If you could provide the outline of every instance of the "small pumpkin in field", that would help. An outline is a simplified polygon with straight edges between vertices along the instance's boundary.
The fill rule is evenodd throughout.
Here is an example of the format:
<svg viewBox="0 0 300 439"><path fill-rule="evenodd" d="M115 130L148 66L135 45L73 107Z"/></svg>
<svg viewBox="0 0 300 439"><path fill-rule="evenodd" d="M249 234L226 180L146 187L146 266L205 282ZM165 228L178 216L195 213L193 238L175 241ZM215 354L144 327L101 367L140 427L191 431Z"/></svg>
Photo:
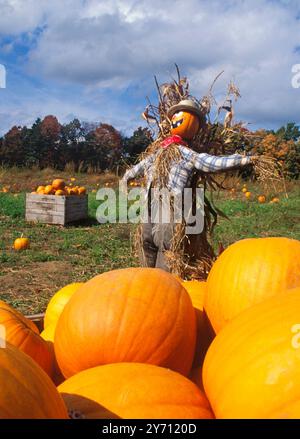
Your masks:
<svg viewBox="0 0 300 439"><path fill-rule="evenodd" d="M63 401L55 386L45 372L27 355L15 347L7 343L6 347L0 349L0 419L68 419L67 411Z"/></svg>
<svg viewBox="0 0 300 439"><path fill-rule="evenodd" d="M247 418L258 419L275 418L280 419L287 418L300 419L300 320L300 288L296 288L270 298L261 303L254 306L243 312L229 323L216 337L212 343L205 358L203 369L203 380L205 391L217 418Z"/></svg>
<svg viewBox="0 0 300 439"><path fill-rule="evenodd" d="M159 269L151 268L127 268L104 273L93 278L84 284L72 297L65 307L57 323L55 334L55 352L59 366L66 378L82 370L99 365L120 362L140 362L163 366L187 375L190 370L193 361L196 339L196 320L195 313L190 297L181 284L171 274Z"/></svg>
<svg viewBox="0 0 300 439"><path fill-rule="evenodd" d="M53 179L52 186L53 190L55 191L59 190L63 190L64 189L66 184L65 185L65 181L62 179L55 179L54 181Z"/></svg>
<svg viewBox="0 0 300 439"><path fill-rule="evenodd" d="M16 251L20 251L28 249L30 246L30 242L29 238L23 237L19 237L21 238L17 238L14 242L14 244L13 246Z"/></svg>
<svg viewBox="0 0 300 439"><path fill-rule="evenodd" d="M286 290L300 286L300 241L281 237L269 237L267 238L253 238L240 240L226 248L213 265L207 280L207 288L204 300L204 308L215 331L219 332L228 322L242 311L274 295L279 294Z"/></svg>
<svg viewBox="0 0 300 439"><path fill-rule="evenodd" d="M75 417L105 419L117 418L130 419L203 419L213 418L209 404L204 394L198 389L196 385L180 374L167 369L147 364L125 363L119 363L100 366L80 372L67 380L58 387L71 415Z"/></svg>
<svg viewBox="0 0 300 439"><path fill-rule="evenodd" d="M4 302L0 300L0 325L3 325L5 329L5 340L19 349L28 355L39 364L42 369L44 369L47 374L51 376L53 371L52 369L51 356L46 342L40 337L38 329L34 323Z"/></svg>
<svg viewBox="0 0 300 439"><path fill-rule="evenodd" d="M245 193L249 191L248 190L245 186L242 188L242 191L245 195Z"/></svg>
<svg viewBox="0 0 300 439"><path fill-rule="evenodd" d="M250 191L246 191L245 193L245 197L248 199L250 199L252 195Z"/></svg>
<svg viewBox="0 0 300 439"><path fill-rule="evenodd" d="M260 204L264 204L266 201L266 197L264 195L260 195L259 197L258 195L258 201Z"/></svg>
<svg viewBox="0 0 300 439"><path fill-rule="evenodd" d="M273 199L269 202L272 204L276 203L274 204L276 204L280 202L279 198L277 197L273 197L275 198L271 198Z"/></svg>
<svg viewBox="0 0 300 439"><path fill-rule="evenodd" d="M49 325L56 324L65 306L73 295L84 283L72 283L62 288L54 294L48 304L45 312L44 321L44 326L46 329Z"/></svg>

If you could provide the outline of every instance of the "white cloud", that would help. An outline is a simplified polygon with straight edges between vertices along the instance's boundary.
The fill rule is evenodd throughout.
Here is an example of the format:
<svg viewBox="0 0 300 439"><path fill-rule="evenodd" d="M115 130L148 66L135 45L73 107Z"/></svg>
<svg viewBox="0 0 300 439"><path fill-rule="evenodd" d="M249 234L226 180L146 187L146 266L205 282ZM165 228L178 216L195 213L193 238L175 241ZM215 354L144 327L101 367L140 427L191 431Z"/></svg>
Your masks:
<svg viewBox="0 0 300 439"><path fill-rule="evenodd" d="M183 73L189 76L192 89L199 97L206 91L216 74L225 68L226 72L214 89L221 100L220 92L226 87L226 80L234 78L242 93L242 98L237 107L239 118L248 120L256 125L280 125L289 120L299 121L300 105L299 90L291 87L292 65L300 62L300 53L295 50L300 44L300 20L295 20L300 10L299 0L251 0L184 0L155 0L151 2L143 0L67 0L63 2L56 0L0 0L1 13L0 22L0 33L32 32L36 26L46 25L29 54L28 71L41 80L55 80L59 84L76 84L86 87L86 95L79 95L77 101L84 98L84 104L78 105L78 112L88 116L89 99L93 102L93 94L101 95L100 88L111 89L110 100L105 110L107 117L116 120L124 127L133 122L128 115L134 108L139 111L145 102L140 95L144 87L145 95L150 94L153 87L153 73L163 80L167 79L166 73L173 70L174 61L178 63ZM122 91L139 83L138 95L133 96L140 104L123 103L123 108L118 108ZM65 111L74 104L75 99L57 105L57 111ZM55 104L50 99L49 104L55 111ZM131 115L135 122L138 115Z"/></svg>

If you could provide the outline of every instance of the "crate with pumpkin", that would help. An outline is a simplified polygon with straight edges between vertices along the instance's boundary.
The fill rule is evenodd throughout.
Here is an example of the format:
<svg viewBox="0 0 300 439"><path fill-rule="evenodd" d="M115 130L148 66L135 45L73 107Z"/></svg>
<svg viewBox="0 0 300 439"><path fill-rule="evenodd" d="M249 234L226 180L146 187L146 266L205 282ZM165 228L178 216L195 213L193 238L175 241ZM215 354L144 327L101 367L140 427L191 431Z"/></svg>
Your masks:
<svg viewBox="0 0 300 439"><path fill-rule="evenodd" d="M26 317L4 302L0 302L0 322L6 333L6 347L0 350L0 418L73 418L78 419L147 418L173 419L180 418L300 418L300 319L300 241L281 237L244 239L234 243L224 250L214 263L206 281L183 280L176 276L156 268L131 268L114 270L100 274L86 282L70 284L54 294L41 321L41 333L31 318Z"/></svg>
<svg viewBox="0 0 300 439"><path fill-rule="evenodd" d="M30 194L26 194L26 211L25 216L27 221L41 222L41 223L65 225L70 222L86 219L88 216L88 195L85 187L81 186L66 185L65 181L61 179L55 179L51 184L44 186L39 186L35 191Z"/></svg>

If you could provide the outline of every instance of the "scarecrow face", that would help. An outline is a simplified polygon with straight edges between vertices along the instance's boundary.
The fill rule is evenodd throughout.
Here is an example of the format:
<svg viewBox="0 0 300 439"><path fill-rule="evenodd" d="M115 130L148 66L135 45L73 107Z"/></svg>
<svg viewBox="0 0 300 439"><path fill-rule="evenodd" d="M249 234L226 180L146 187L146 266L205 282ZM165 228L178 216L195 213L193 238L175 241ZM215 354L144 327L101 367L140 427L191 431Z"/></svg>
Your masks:
<svg viewBox="0 0 300 439"><path fill-rule="evenodd" d="M171 121L171 126L172 124L171 133L173 135L178 135L185 139L191 140L197 133L199 129L200 125L199 118L195 114L185 111L180 111L173 114Z"/></svg>

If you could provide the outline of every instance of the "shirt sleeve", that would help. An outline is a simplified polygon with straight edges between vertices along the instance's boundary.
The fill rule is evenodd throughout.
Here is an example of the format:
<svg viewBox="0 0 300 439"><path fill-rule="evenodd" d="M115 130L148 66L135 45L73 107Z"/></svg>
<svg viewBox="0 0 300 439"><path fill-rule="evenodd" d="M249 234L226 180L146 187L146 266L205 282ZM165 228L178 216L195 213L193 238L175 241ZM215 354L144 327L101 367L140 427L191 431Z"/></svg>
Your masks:
<svg viewBox="0 0 300 439"><path fill-rule="evenodd" d="M137 175L141 175L143 174L148 163L150 159L150 157L146 157L145 159L139 162L134 166L128 170L127 170L122 179L123 182L125 182L137 176Z"/></svg>
<svg viewBox="0 0 300 439"><path fill-rule="evenodd" d="M199 154L195 153L193 159L194 157L194 164L195 168L204 172L216 172L226 170L233 168L250 164L251 160L250 156L243 156L239 154L235 154L227 156L215 156L204 153Z"/></svg>

